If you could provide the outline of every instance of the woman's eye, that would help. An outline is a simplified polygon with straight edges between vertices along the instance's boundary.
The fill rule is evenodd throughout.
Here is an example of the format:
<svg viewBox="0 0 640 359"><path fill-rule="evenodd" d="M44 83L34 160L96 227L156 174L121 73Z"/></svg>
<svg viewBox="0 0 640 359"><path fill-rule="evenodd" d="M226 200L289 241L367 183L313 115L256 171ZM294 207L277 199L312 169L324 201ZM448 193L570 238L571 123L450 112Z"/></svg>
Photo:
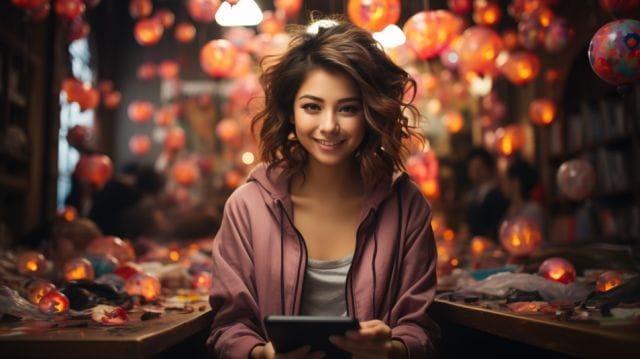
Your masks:
<svg viewBox="0 0 640 359"><path fill-rule="evenodd" d="M359 112L360 110L361 109L357 106L345 106L341 108L340 111L343 112L351 114L355 114Z"/></svg>
<svg viewBox="0 0 640 359"><path fill-rule="evenodd" d="M311 111L319 111L320 109L321 108L317 105L312 103L307 103L309 104L303 104L302 107L304 110Z"/></svg>

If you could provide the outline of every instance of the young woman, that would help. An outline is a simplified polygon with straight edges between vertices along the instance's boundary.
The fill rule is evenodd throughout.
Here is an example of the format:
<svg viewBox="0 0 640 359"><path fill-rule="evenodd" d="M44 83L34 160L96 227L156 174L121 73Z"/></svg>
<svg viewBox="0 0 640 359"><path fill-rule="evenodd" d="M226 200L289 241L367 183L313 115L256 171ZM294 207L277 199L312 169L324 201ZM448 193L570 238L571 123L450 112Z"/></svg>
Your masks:
<svg viewBox="0 0 640 359"><path fill-rule="evenodd" d="M259 126L263 164L254 169L245 183L232 194L226 203L222 224L213 243L214 282L210 299L215 321L207 344L221 358L274 358L276 353L268 341L263 321L266 315L348 315L358 319L362 329L331 338L334 344L357 358L424 358L433 353L433 341L439 330L427 315L436 287L436 253L431 224L431 210L418 188L401 170L406 140L413 134L408 117L418 117L417 109L404 101L406 91L415 90L415 82L389 59L368 32L348 23L331 20L321 20L296 32L286 53L266 68L261 79L265 94L265 108L254 119L254 125ZM279 356L284 358L322 357L322 353L310 353L307 346Z"/></svg>

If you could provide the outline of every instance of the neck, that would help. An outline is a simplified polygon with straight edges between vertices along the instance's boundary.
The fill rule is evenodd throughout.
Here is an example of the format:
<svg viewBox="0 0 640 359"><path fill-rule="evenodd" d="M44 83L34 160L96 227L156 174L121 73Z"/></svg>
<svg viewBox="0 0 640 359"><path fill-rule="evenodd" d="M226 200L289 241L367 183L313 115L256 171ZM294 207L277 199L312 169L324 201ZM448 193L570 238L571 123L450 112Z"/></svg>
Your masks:
<svg viewBox="0 0 640 359"><path fill-rule="evenodd" d="M332 198L348 198L356 196L361 196L363 192L363 184L360 175L357 163L351 162L335 166L326 166L310 159L305 168L305 177L297 176L292 182L291 192L296 195L308 197L319 197L327 199Z"/></svg>

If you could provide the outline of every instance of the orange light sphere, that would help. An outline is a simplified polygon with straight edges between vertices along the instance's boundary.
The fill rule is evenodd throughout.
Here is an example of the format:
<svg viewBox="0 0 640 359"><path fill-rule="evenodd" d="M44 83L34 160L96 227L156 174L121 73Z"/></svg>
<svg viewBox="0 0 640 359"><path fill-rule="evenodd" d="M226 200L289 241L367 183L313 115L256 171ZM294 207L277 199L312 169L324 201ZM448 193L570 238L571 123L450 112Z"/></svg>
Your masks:
<svg viewBox="0 0 640 359"><path fill-rule="evenodd" d="M161 293L161 285L159 279L153 276L145 273L139 273L133 275L126 280L124 290L127 294L134 296L134 295L141 296L148 302L153 301L159 298Z"/></svg>
<svg viewBox="0 0 640 359"><path fill-rule="evenodd" d="M566 284L570 283L574 281L576 277L576 271L573 265L567 260L563 258L559 257L553 257L545 260L540 266L538 272L539 275L547 279L555 281Z"/></svg>
<svg viewBox="0 0 640 359"><path fill-rule="evenodd" d="M203 46L200 52L200 64L203 71L209 76L217 78L223 78L229 75L233 69L237 52L236 48L230 41L223 39L217 39L209 42Z"/></svg>
<svg viewBox="0 0 640 359"><path fill-rule="evenodd" d="M84 96L84 84L80 81L72 77L68 77L63 80L61 86L61 90L65 95L67 103L78 102L81 97Z"/></svg>
<svg viewBox="0 0 640 359"><path fill-rule="evenodd" d="M93 137L93 130L87 126L79 125L73 125L67 132L66 139L69 145L77 149L81 149L86 147Z"/></svg>
<svg viewBox="0 0 640 359"><path fill-rule="evenodd" d="M529 116L534 124L541 126L547 125L553 122L555 118L557 111L556 105L552 100L545 98L540 98L532 101L529 106Z"/></svg>
<svg viewBox="0 0 640 359"><path fill-rule="evenodd" d="M182 22L177 24L174 30L174 36L176 40L182 43L187 43L191 42L194 38L196 34L196 28L190 23L186 22Z"/></svg>
<svg viewBox="0 0 640 359"><path fill-rule="evenodd" d="M519 43L518 36L517 32L513 30L505 30L502 34L502 39L505 50L513 50L517 47Z"/></svg>
<svg viewBox="0 0 640 359"><path fill-rule="evenodd" d="M192 160L184 159L182 160L178 160L173 166L172 173L175 180L179 185L186 186L191 186L198 180L199 176L199 170L196 162Z"/></svg>
<svg viewBox="0 0 640 359"><path fill-rule="evenodd" d="M152 62L145 62L138 67L137 72L137 78L141 80L146 81L150 80L156 77L157 71L157 66Z"/></svg>
<svg viewBox="0 0 640 359"><path fill-rule="evenodd" d="M78 218L78 212L76 208L70 205L65 205L62 209L58 211L58 216L64 220L65 221L70 222Z"/></svg>
<svg viewBox="0 0 640 359"><path fill-rule="evenodd" d="M203 23L211 23L215 19L215 15L220 5L220 0L188 0L187 5L187 9L190 16L196 21Z"/></svg>
<svg viewBox="0 0 640 359"><path fill-rule="evenodd" d="M439 55L460 32L462 28L462 21L450 12L443 10L436 10L434 11L425 11L419 12L410 17L404 25L403 30L407 38L407 42L421 60L425 60L433 57Z"/></svg>
<svg viewBox="0 0 640 359"><path fill-rule="evenodd" d="M529 52L522 51L509 55L509 56L506 62L500 69L501 71L509 81L517 85L522 85L530 82L538 76L540 69L540 61L536 55Z"/></svg>
<svg viewBox="0 0 640 359"><path fill-rule="evenodd" d="M212 283L212 276L210 272L204 271L203 271L196 273L193 277L192 284L193 288L203 292L208 292L211 287Z"/></svg>
<svg viewBox="0 0 640 359"><path fill-rule="evenodd" d="M429 199L433 199L438 198L440 194L439 183L437 180L433 179L429 179L420 183L420 189L423 195Z"/></svg>
<svg viewBox="0 0 640 359"><path fill-rule="evenodd" d="M110 255L116 258L119 263L126 263L135 260L135 252L133 246L130 241L121 239L121 238L114 236L108 235L106 236L98 237L90 242L86 249L87 254L104 255Z"/></svg>
<svg viewBox="0 0 640 359"><path fill-rule="evenodd" d="M622 284L624 281L624 277L621 272L615 271L605 271L598 276L596 283L596 291L601 292L606 292L615 288Z"/></svg>
<svg viewBox="0 0 640 359"><path fill-rule="evenodd" d="M63 271L64 277L66 281L73 281L87 279L94 279L95 273L93 266L91 262L85 258L76 258L66 262L63 266Z"/></svg>
<svg viewBox="0 0 640 359"><path fill-rule="evenodd" d="M525 139L525 135L523 130L520 126L516 125L509 125L502 130L499 134L496 142L497 150L501 155L505 156L509 156L520 150L524 145Z"/></svg>
<svg viewBox="0 0 640 359"><path fill-rule="evenodd" d="M225 183L225 184L229 189L233 189L239 186L242 180L242 178L241 174L237 171L233 170L226 173L224 177Z"/></svg>
<svg viewBox="0 0 640 359"><path fill-rule="evenodd" d="M280 12L275 12L268 10L263 12L263 18L262 23L258 24L258 28L261 33L265 33L270 35L274 35L278 33L283 32L285 27L286 22L286 18L279 16L284 13Z"/></svg>
<svg viewBox="0 0 640 359"><path fill-rule="evenodd" d="M476 236L471 239L470 246L470 253L472 257L477 258L481 258L484 254L493 249L494 246L492 241L488 238L483 236Z"/></svg>
<svg viewBox="0 0 640 359"><path fill-rule="evenodd" d="M142 123L146 122L152 118L155 112L155 107L152 103L147 101L135 100L130 103L127 109L127 113L129 118L132 122L138 123Z"/></svg>
<svg viewBox="0 0 640 359"><path fill-rule="evenodd" d="M349 18L354 24L371 32L377 32L382 31L387 25L394 24L398 21L400 14L400 0L349 0L347 6L347 13Z"/></svg>
<svg viewBox="0 0 640 359"><path fill-rule="evenodd" d="M495 65L495 60L503 47L502 40L498 34L490 28L483 26L475 26L467 29L463 32L459 53L460 61L459 59L460 66L468 72L485 73L490 73L494 71Z"/></svg>
<svg viewBox="0 0 640 359"><path fill-rule="evenodd" d="M541 242L541 232L539 226L534 222L524 218L517 218L505 221L501 225L499 233L500 239L503 246L508 252L514 256L526 256L532 254L539 246Z"/></svg>
<svg viewBox="0 0 640 359"><path fill-rule="evenodd" d="M161 78L168 80L173 79L177 77L180 71L180 66L176 61L170 60L164 60L159 64L158 68L158 72Z"/></svg>
<svg viewBox="0 0 640 359"><path fill-rule="evenodd" d="M122 99L122 94L118 91L112 91L114 92L110 92L103 95L103 103L105 108L109 109L113 109L117 108L120 104Z"/></svg>
<svg viewBox="0 0 640 359"><path fill-rule="evenodd" d="M240 127L234 119L227 118L221 120L216 127L216 133L219 139L224 142L230 142L238 138L241 132Z"/></svg>
<svg viewBox="0 0 640 359"><path fill-rule="evenodd" d="M56 14L68 21L73 21L84 13L86 9L86 5L84 4L83 0L56 0L54 9Z"/></svg>
<svg viewBox="0 0 640 359"><path fill-rule="evenodd" d="M26 251L18 256L16 263L16 266L19 273L23 275L29 275L38 276L44 274L46 270L46 260L43 254L35 251Z"/></svg>
<svg viewBox="0 0 640 359"><path fill-rule="evenodd" d="M557 82L559 80L560 76L560 72L558 69L554 68L550 68L546 70L544 75L545 81L548 84L553 84Z"/></svg>
<svg viewBox="0 0 640 359"><path fill-rule="evenodd" d="M143 156L150 152L151 146L151 141L148 135L142 134L136 134L131 137L128 144L130 149L131 153L137 156Z"/></svg>
<svg viewBox="0 0 640 359"><path fill-rule="evenodd" d="M159 9L154 16L155 17L157 18L165 29L170 27L174 25L175 20L175 16L173 12L169 9L163 8L164 9Z"/></svg>
<svg viewBox="0 0 640 359"><path fill-rule="evenodd" d="M498 4L492 2L488 2L483 6L478 6L474 8L473 19L477 25L483 25L492 26L498 23L501 19L502 15L502 11Z"/></svg>
<svg viewBox="0 0 640 359"><path fill-rule="evenodd" d="M134 262L127 262L117 267L113 272L116 275L120 277L125 280L126 280L135 274L141 273L142 269L139 265Z"/></svg>
<svg viewBox="0 0 640 359"><path fill-rule="evenodd" d="M43 296L49 292L57 289L55 285L49 282L42 280L35 280L28 285L26 289L27 295L27 299L33 303L38 304Z"/></svg>
<svg viewBox="0 0 640 359"><path fill-rule="evenodd" d="M43 295L38 304L40 311L46 314L61 314L66 313L69 309L69 301L67 297L62 293L56 290L52 290Z"/></svg>
<svg viewBox="0 0 640 359"><path fill-rule="evenodd" d="M83 96L79 99L78 103L81 111L84 111L88 109L96 109L100 102L100 92L95 88L88 84L84 84L84 92Z"/></svg>
<svg viewBox="0 0 640 359"><path fill-rule="evenodd" d="M467 14L470 11L471 7L471 0L447 0L447 5L450 10L456 14L461 15Z"/></svg>
<svg viewBox="0 0 640 359"><path fill-rule="evenodd" d="M74 173L78 178L85 180L97 188L102 188L111 177L113 173L113 164L111 160L108 156L101 154L81 154L80 158L76 165Z"/></svg>
<svg viewBox="0 0 640 359"><path fill-rule="evenodd" d="M129 13L131 17L135 19L140 18L148 17L152 13L153 9L153 5L151 0L130 0L129 5Z"/></svg>
<svg viewBox="0 0 640 359"><path fill-rule="evenodd" d="M174 105L165 105L156 111L154 118L154 121L157 126L164 127L173 125L175 121L177 111Z"/></svg>
<svg viewBox="0 0 640 359"><path fill-rule="evenodd" d="M164 144L165 149L169 151L177 151L181 150L184 146L186 141L186 136L184 131L181 127L175 126L168 129L165 137Z"/></svg>
<svg viewBox="0 0 640 359"><path fill-rule="evenodd" d="M445 113L442 118L443 122L450 133L455 134L460 132L464 126L464 118L460 112L455 110L450 110Z"/></svg>
<svg viewBox="0 0 640 359"><path fill-rule="evenodd" d="M291 18L297 15L302 5L302 0L274 0L274 4L276 9L284 12L287 18Z"/></svg>
<svg viewBox="0 0 640 359"><path fill-rule="evenodd" d="M153 45L159 42L164 32L164 28L161 23L159 19L155 18L145 18L137 21L134 28L134 36L137 42L142 46L148 46Z"/></svg>

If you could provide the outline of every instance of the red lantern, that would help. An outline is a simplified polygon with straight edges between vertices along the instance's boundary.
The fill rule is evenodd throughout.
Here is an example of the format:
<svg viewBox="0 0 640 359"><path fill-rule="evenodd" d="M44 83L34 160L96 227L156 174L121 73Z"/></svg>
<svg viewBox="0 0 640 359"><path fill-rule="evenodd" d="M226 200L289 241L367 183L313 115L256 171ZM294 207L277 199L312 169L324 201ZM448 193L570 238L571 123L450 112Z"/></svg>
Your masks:
<svg viewBox="0 0 640 359"><path fill-rule="evenodd" d="M212 276L210 272L204 271L196 273L193 277L192 284L193 288L198 290L204 293L208 292L211 286L212 282Z"/></svg>
<svg viewBox="0 0 640 359"><path fill-rule="evenodd" d="M587 160L581 159L575 159L564 162L560 166L556 174L556 181L559 191L568 198L576 201L584 199L592 192L595 184L595 172L592 165Z"/></svg>
<svg viewBox="0 0 640 359"><path fill-rule="evenodd" d="M164 29L160 21L156 18L147 18L138 20L134 28L134 35L136 40L140 45L145 46L153 45L159 42L163 34Z"/></svg>
<svg viewBox="0 0 640 359"><path fill-rule="evenodd" d="M484 2L484 5L480 6L475 6L473 16L473 20L479 25L483 25L492 26L496 24L501 20L502 12L501 8L496 3L490 2Z"/></svg>
<svg viewBox="0 0 640 359"><path fill-rule="evenodd" d="M33 251L28 251L19 255L17 259L16 266L19 273L23 275L28 275L39 276L45 273L46 269L46 260L43 254Z"/></svg>
<svg viewBox="0 0 640 359"><path fill-rule="evenodd" d="M471 239L470 245L470 253L472 257L476 258L480 258L487 252L493 249L493 242L489 238L482 236L476 236Z"/></svg>
<svg viewBox="0 0 640 359"><path fill-rule="evenodd" d="M222 78L228 76L233 69L235 62L237 51L230 41L223 39L219 39L217 40L213 40L204 45L200 52L200 63L203 71L210 76L217 78Z"/></svg>
<svg viewBox="0 0 640 359"><path fill-rule="evenodd" d="M40 311L46 314L59 314L66 313L69 309L69 301L67 297L62 293L56 290L52 290L43 295L38 304Z"/></svg>
<svg viewBox="0 0 640 359"><path fill-rule="evenodd" d="M302 0L274 0L274 4L276 9L284 12L287 18L292 18L297 15L300 9L302 4Z"/></svg>
<svg viewBox="0 0 640 359"><path fill-rule="evenodd" d="M168 129L166 135L164 142L165 149L171 152L178 151L184 147L186 139L186 136L184 131L181 127L175 126Z"/></svg>
<svg viewBox="0 0 640 359"><path fill-rule="evenodd" d="M161 285L159 279L153 276L145 273L139 273L133 275L126 280L124 290L127 294L142 296L147 302L156 300L160 297L161 291Z"/></svg>
<svg viewBox="0 0 640 359"><path fill-rule="evenodd" d="M227 118L221 120L216 127L216 133L219 139L224 142L231 142L237 139L241 132L240 128L236 120Z"/></svg>
<svg viewBox="0 0 640 359"><path fill-rule="evenodd" d="M126 262L115 269L113 273L118 276L126 280L132 276L134 275L142 272L142 268L134 262Z"/></svg>
<svg viewBox="0 0 640 359"><path fill-rule="evenodd" d="M540 61L536 55L528 52L517 52L509 56L505 64L500 69L501 71L509 81L517 85L522 85L530 82L536 78L540 70Z"/></svg>
<svg viewBox="0 0 640 359"><path fill-rule="evenodd" d="M122 97L120 92L118 91L112 91L114 92L107 93L103 95L103 103L105 108L110 109L114 109L118 107L120 105Z"/></svg>
<svg viewBox="0 0 640 359"><path fill-rule="evenodd" d="M159 9L154 16L155 17L157 18L165 29L170 27L173 26L173 25L175 21L175 17L173 12L167 9Z"/></svg>
<svg viewBox="0 0 640 359"><path fill-rule="evenodd" d="M461 41L459 54L460 58L460 66L469 72L489 74L495 71L495 60L503 47L501 38L490 28L482 26L475 26L467 29L463 32Z"/></svg>
<svg viewBox="0 0 640 359"><path fill-rule="evenodd" d="M544 27L540 22L540 18L533 16L525 19L518 23L518 35L519 43L525 48L531 50L535 49L539 44L543 43L545 35Z"/></svg>
<svg viewBox="0 0 640 359"><path fill-rule="evenodd" d="M215 15L220 5L220 0L188 0L187 5L187 9L191 17L195 20L199 22L206 23L211 23L215 19Z"/></svg>
<svg viewBox="0 0 640 359"><path fill-rule="evenodd" d="M42 280L37 280L30 283L26 288L27 292L27 297L31 302L38 305L40 301L44 295L51 291L56 290L56 286L49 282Z"/></svg>
<svg viewBox="0 0 640 359"><path fill-rule="evenodd" d="M141 123L145 122L149 120L153 117L155 110L155 106L151 102L145 101L135 100L129 104L127 113L130 120L136 123Z"/></svg>
<svg viewBox="0 0 640 359"><path fill-rule="evenodd" d="M450 10L456 14L461 15L467 14L470 11L471 7L471 0L447 0L447 5Z"/></svg>
<svg viewBox="0 0 640 359"><path fill-rule="evenodd" d="M76 177L83 179L98 188L102 188L113 174L113 165L111 160L108 156L101 154L82 154L76 166L74 173Z"/></svg>
<svg viewBox="0 0 640 359"><path fill-rule="evenodd" d="M65 95L67 103L78 102L80 98L84 95L84 87L83 83L73 77L69 77L62 81L61 90Z"/></svg>
<svg viewBox="0 0 640 359"><path fill-rule="evenodd" d="M425 60L436 56L449 45L449 43L460 33L462 26L462 21L450 12L443 10L436 10L434 11L423 11L415 14L409 18L403 27L403 30L406 35L408 44L416 53L420 59Z"/></svg>
<svg viewBox="0 0 640 359"><path fill-rule="evenodd" d="M509 220L503 222L499 232L500 240L504 248L512 255L516 257L527 256L533 253L539 246L541 242L541 232L539 226L534 222L524 218L517 218Z"/></svg>
<svg viewBox="0 0 640 359"><path fill-rule="evenodd" d="M143 156L147 154L151 148L151 142L148 136L144 134L138 134L132 136L129 141L129 148L132 154L139 156Z"/></svg>
<svg viewBox="0 0 640 359"><path fill-rule="evenodd" d="M497 147L497 151L504 156L509 156L520 150L523 146L525 141L525 135L523 130L520 126L516 125L509 125L497 133L497 139L496 143Z"/></svg>
<svg viewBox="0 0 640 359"><path fill-rule="evenodd" d="M277 33L283 32L285 27L286 19L280 16L281 12L275 12L268 10L263 12L263 18L262 22L258 26L258 28L261 33L265 33L270 35L274 35Z"/></svg>
<svg viewBox="0 0 640 359"><path fill-rule="evenodd" d="M155 78L155 77L157 73L157 69L156 65L152 62L145 62L138 67L137 72L137 77L138 79L146 81Z"/></svg>
<svg viewBox="0 0 640 359"><path fill-rule="evenodd" d="M464 118L460 112L454 110L450 110L443 115L442 120L445 125L447 129L450 133L455 134L461 131L464 126Z"/></svg>
<svg viewBox="0 0 640 359"><path fill-rule="evenodd" d="M158 68L158 72L161 77L166 80L173 79L177 77L180 71L180 67L176 61L168 60L164 60L159 64Z"/></svg>
<svg viewBox="0 0 640 359"><path fill-rule="evenodd" d="M508 7L508 11L515 19L519 21L528 18L535 12L545 6L548 0L512 0L510 5Z"/></svg>
<svg viewBox="0 0 640 359"><path fill-rule="evenodd" d="M77 149L85 148L88 143L93 137L93 132L89 127L81 125L75 125L69 129L66 136L67 141L69 145Z"/></svg>
<svg viewBox="0 0 640 359"><path fill-rule="evenodd" d="M135 19L142 17L143 18L148 16L152 13L153 9L153 5L151 0L130 0L129 7L129 12L131 17Z"/></svg>
<svg viewBox="0 0 640 359"><path fill-rule="evenodd" d="M80 99L76 102L79 104L81 112L89 109L96 109L100 102L100 92L89 84L85 84L83 88L84 88L84 93Z"/></svg>
<svg viewBox="0 0 640 359"><path fill-rule="evenodd" d="M596 291L601 292L606 292L615 288L622 284L624 281L624 277L622 273L617 271L605 271L598 276L596 283Z"/></svg>
<svg viewBox="0 0 640 359"><path fill-rule="evenodd" d="M186 186L191 186L198 180L199 176L198 167L194 160L184 159L183 160L179 160L174 164L172 172L175 180L179 185Z"/></svg>
<svg viewBox="0 0 640 359"><path fill-rule="evenodd" d="M196 32L196 28L191 24L187 22L181 22L176 25L174 32L174 36L176 40L182 43L188 43L192 41L195 36Z"/></svg>
<svg viewBox="0 0 640 359"><path fill-rule="evenodd" d="M505 30L502 34L502 39L505 51L506 50L514 50L518 45L518 36L516 32L512 30Z"/></svg>
<svg viewBox="0 0 640 359"><path fill-rule="evenodd" d="M122 239L118 237L109 235L96 238L90 242L86 249L87 254L104 255L110 255L116 258L119 263L126 263L135 260L135 252L133 246L130 241Z"/></svg>
<svg viewBox="0 0 640 359"><path fill-rule="evenodd" d="M157 126L163 127L170 126L174 124L177 110L175 105L165 105L155 112L154 120Z"/></svg>
<svg viewBox="0 0 640 359"><path fill-rule="evenodd" d="M551 100L546 98L541 98L532 101L529 106L529 116L534 124L541 126L547 125L553 122L555 118L557 112L555 103Z"/></svg>
<svg viewBox="0 0 640 359"><path fill-rule="evenodd" d="M547 279L555 281L566 284L570 283L574 281L576 277L576 271L573 265L567 260L563 258L557 257L553 257L544 261L540 266L538 272L539 275Z"/></svg>
<svg viewBox="0 0 640 359"><path fill-rule="evenodd" d="M55 12L64 19L68 21L73 21L84 13L86 9L85 3L81 0L56 0L55 7Z"/></svg>
<svg viewBox="0 0 640 359"><path fill-rule="evenodd" d="M350 19L354 24L371 32L377 32L382 31L387 25L394 24L398 21L400 14L400 0L349 0L347 6L347 13Z"/></svg>
<svg viewBox="0 0 640 359"><path fill-rule="evenodd" d="M66 262L63 267L63 271L64 277L66 281L73 281L87 279L93 279L95 276L94 268L91 262L85 258L76 258Z"/></svg>

